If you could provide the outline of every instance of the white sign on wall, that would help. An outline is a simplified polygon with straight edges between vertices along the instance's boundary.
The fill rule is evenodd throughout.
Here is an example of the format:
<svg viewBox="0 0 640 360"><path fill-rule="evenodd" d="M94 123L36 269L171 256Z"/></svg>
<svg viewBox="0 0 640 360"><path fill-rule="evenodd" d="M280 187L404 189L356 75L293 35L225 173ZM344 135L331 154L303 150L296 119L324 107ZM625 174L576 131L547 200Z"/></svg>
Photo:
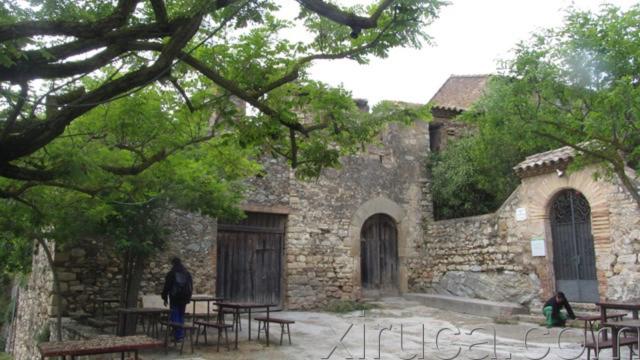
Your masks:
<svg viewBox="0 0 640 360"><path fill-rule="evenodd" d="M523 221L527 219L527 215L526 208L517 208L515 214L516 221Z"/></svg>
<svg viewBox="0 0 640 360"><path fill-rule="evenodd" d="M533 238L531 241L531 253L533 257L542 257L546 256L546 253L545 242L543 238Z"/></svg>

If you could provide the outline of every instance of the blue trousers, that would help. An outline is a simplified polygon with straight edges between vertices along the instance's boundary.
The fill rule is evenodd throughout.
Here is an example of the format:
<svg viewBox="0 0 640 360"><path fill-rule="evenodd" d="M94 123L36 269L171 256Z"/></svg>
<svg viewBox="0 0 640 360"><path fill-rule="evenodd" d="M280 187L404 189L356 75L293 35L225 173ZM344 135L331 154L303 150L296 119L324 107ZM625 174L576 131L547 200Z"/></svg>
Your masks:
<svg viewBox="0 0 640 360"><path fill-rule="evenodd" d="M170 316L169 321L184 324L184 317L186 308L186 304L170 304ZM174 328L174 336L177 341L181 340L184 336L184 330L181 328Z"/></svg>

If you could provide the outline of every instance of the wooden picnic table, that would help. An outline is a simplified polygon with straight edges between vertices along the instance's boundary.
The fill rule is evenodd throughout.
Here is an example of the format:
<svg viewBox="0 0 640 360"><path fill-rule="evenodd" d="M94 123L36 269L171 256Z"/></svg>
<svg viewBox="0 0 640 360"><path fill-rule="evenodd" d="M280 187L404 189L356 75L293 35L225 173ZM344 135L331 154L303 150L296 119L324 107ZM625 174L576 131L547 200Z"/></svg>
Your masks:
<svg viewBox="0 0 640 360"><path fill-rule="evenodd" d="M207 304L207 309L206 318L207 322L209 320L210 310L210 306L211 302L217 302L225 300L221 297L217 297L213 295L201 294L197 294L199 295L192 295L191 299L192 305L193 303L192 317L195 318L196 316L196 303L199 302L206 302Z"/></svg>
<svg viewBox="0 0 640 360"><path fill-rule="evenodd" d="M219 309L219 317L224 318L224 309L227 308L232 309L234 313L234 321L239 322L235 324L235 349L239 348L238 347L238 332L240 317L240 310L248 310L248 339L251 340L251 313L252 309L259 308L266 308L266 316L268 320L270 313L270 308L278 306L275 304L266 304L247 302L215 302ZM265 325L266 337L266 343L269 347L269 322L267 321Z"/></svg>
<svg viewBox="0 0 640 360"><path fill-rule="evenodd" d="M638 320L638 313L640 310L640 303L620 303L600 302L596 302L596 305L600 307L601 321L602 323L606 322L607 314L607 309L626 310L632 312L633 319Z"/></svg>
<svg viewBox="0 0 640 360"><path fill-rule="evenodd" d="M95 300L93 305L94 315L97 315L97 307L99 306L101 310L100 317L104 317L106 313L105 310L107 304L120 304L120 300L122 300L118 297L97 297ZM137 301L138 301L138 306L142 308L142 299L140 296Z"/></svg>
<svg viewBox="0 0 640 360"><path fill-rule="evenodd" d="M635 319L633 320L627 320L612 322L605 322L600 324L603 326L608 327L612 329L612 359L619 359L619 352L620 348L619 341L619 335L620 331L626 329L633 330L637 332L640 331L640 320ZM640 339L639 337L638 345L640 345Z"/></svg>
<svg viewBox="0 0 640 360"><path fill-rule="evenodd" d="M138 336L128 336L124 337L110 336L100 336L92 339L84 340L78 340L47 342L39 344L38 347L42 360L46 358L62 356L65 360L66 356L70 356L72 360L77 356L94 355L112 353L121 353L121 359L124 359L126 352L135 352L135 359L138 359L138 350L161 348L164 344L162 341L142 335Z"/></svg>
<svg viewBox="0 0 640 360"><path fill-rule="evenodd" d="M593 337L594 331L595 323L601 321L601 315L577 315L576 320L584 321L584 335L585 343L588 339L588 331L590 331ZM606 320L612 319L617 321L622 320L623 317L627 315L627 313L610 313L606 315ZM606 340L606 334L604 334L604 340ZM592 340L595 341L595 339Z"/></svg>
<svg viewBox="0 0 640 360"><path fill-rule="evenodd" d="M119 316L119 321L118 328L122 335L130 335L124 333L124 324L126 324L128 316L140 316L144 319L146 318L149 320L146 324L146 329L144 329L148 335L159 337L159 331L158 326L162 314L167 314L171 311L166 308L149 307L149 308L134 307L132 308L121 308L117 309Z"/></svg>
<svg viewBox="0 0 640 360"><path fill-rule="evenodd" d="M98 297L95 299L94 306L94 316L97 316L97 307L99 307L101 311L100 313L100 317L104 317L106 313L105 311L106 305L107 304L119 304L120 300L119 298L113 297Z"/></svg>
<svg viewBox="0 0 640 360"><path fill-rule="evenodd" d="M640 304L636 303L624 303L602 302L598 302L594 303L600 308L600 320L601 324L606 323L609 317L607 314L607 310L624 310L632 312L632 318L636 320L638 319L638 313L640 310ZM607 336L606 331L603 336L604 340L607 340Z"/></svg>

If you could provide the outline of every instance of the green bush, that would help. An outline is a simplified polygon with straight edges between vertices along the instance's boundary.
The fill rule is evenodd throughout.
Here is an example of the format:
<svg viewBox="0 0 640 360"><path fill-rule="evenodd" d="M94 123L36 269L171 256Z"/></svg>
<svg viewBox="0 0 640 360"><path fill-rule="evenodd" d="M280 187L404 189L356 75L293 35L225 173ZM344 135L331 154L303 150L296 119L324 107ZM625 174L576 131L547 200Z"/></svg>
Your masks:
<svg viewBox="0 0 640 360"><path fill-rule="evenodd" d="M325 311L329 312L340 313L346 313L356 311L360 311L369 310L375 308L375 305L368 303L359 302L351 300L338 300L330 303L325 307Z"/></svg>
<svg viewBox="0 0 640 360"><path fill-rule="evenodd" d="M36 343L39 344L44 342L48 342L50 340L51 334L50 328L47 323L46 325L42 327L38 333L35 336Z"/></svg>

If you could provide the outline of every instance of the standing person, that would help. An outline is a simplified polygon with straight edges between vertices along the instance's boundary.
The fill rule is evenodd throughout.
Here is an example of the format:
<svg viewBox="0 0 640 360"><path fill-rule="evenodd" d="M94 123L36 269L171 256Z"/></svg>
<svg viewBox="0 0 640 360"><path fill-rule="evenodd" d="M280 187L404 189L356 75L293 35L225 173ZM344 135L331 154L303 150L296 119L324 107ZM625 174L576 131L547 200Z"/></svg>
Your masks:
<svg viewBox="0 0 640 360"><path fill-rule="evenodd" d="M551 327L556 326L564 327L567 319L567 316L572 319L575 319L575 315L572 310L570 305L563 292L558 292L544 304L543 310L543 314L545 315L547 327ZM567 314L561 311L562 307L566 310Z"/></svg>
<svg viewBox="0 0 640 360"><path fill-rule="evenodd" d="M191 275L183 265L179 258L175 257L171 260L172 268L167 274L165 280L164 288L161 296L166 307L168 299L170 306L170 322L184 324L184 317L187 304L190 302L192 294L192 279ZM184 330L180 328L176 328L174 333L176 341L181 341L184 337Z"/></svg>

